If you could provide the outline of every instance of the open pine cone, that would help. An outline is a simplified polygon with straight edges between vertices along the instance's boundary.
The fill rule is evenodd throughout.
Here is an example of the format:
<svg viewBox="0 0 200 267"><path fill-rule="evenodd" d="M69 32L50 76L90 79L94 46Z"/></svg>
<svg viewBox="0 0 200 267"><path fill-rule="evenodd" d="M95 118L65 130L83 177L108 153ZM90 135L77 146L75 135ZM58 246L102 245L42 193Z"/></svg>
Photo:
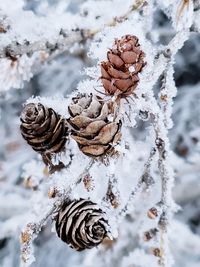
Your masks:
<svg viewBox="0 0 200 267"><path fill-rule="evenodd" d="M144 53L141 49L136 36L129 35L125 35L120 39L116 39L113 48L108 51L107 55L108 61L101 63L101 75L102 73L101 79L103 86L105 90L108 95L119 95L122 97L126 97L132 94L134 90L137 86L139 80L138 73L141 71L145 64L144 59Z"/></svg>
<svg viewBox="0 0 200 267"><path fill-rule="evenodd" d="M31 145L34 150L44 155L50 155L59 152L63 150L66 142L67 130L64 120L56 113L53 109L45 107L39 103L28 103L24 108L21 114L21 125L20 127L22 135L29 145Z"/></svg>
<svg viewBox="0 0 200 267"><path fill-rule="evenodd" d="M85 154L89 156L95 157L111 153L111 150L113 153L113 144L116 144L119 140L121 136L120 131L120 122L109 121L108 118L111 112L109 105L109 103L105 103L100 97L92 95L81 94L74 98L73 99L73 103L69 107L69 112L71 116L68 121L73 128L71 136L78 144L81 151Z"/></svg>
<svg viewBox="0 0 200 267"><path fill-rule="evenodd" d="M107 229L108 223L105 217L105 213L94 203L88 200L80 199L81 200L76 200L69 203L65 203L59 213L57 217L56 224L56 229L57 233L61 240L70 245L74 250L80 251L86 249L90 249L100 244L106 236L107 232L106 227Z"/></svg>

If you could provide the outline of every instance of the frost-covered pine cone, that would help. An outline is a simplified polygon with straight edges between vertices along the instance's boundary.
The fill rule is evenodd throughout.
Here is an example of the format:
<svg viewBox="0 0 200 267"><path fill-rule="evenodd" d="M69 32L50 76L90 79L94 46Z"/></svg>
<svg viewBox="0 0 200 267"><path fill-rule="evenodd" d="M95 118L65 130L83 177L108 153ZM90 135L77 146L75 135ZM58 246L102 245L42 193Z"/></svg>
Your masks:
<svg viewBox="0 0 200 267"><path fill-rule="evenodd" d="M73 128L71 136L78 144L81 151L85 154L89 156L95 157L107 154L113 152L113 145L117 143L121 137L120 128L120 122L110 121L109 122L108 118L111 113L111 108L110 104L103 101L100 97L92 95L93 94L88 95L84 94L84 95L79 94L77 97L73 98L73 102L69 107L69 112L71 116L68 121Z"/></svg>
<svg viewBox="0 0 200 267"><path fill-rule="evenodd" d="M145 64L144 59L144 52L140 48L137 36L125 35L120 39L116 39L113 48L108 51L107 55L108 61L102 62L101 65L101 79L103 86L105 90L108 95L120 95L121 97L125 97L131 95L137 86L139 80L138 73L140 73Z"/></svg>
<svg viewBox="0 0 200 267"><path fill-rule="evenodd" d="M88 200L80 199L64 204L57 217L56 222L56 229L57 233L61 240L70 245L74 250L80 251L86 249L90 249L100 244L106 236L107 234L108 223L105 217L105 213L94 203Z"/></svg>
<svg viewBox="0 0 200 267"><path fill-rule="evenodd" d="M65 125L65 121L52 109L46 107L39 103L28 103L24 108L21 114L21 125L20 127L22 135L29 145L31 145L34 150L40 153L45 155L49 155L60 152L64 148L67 138L67 129Z"/></svg>

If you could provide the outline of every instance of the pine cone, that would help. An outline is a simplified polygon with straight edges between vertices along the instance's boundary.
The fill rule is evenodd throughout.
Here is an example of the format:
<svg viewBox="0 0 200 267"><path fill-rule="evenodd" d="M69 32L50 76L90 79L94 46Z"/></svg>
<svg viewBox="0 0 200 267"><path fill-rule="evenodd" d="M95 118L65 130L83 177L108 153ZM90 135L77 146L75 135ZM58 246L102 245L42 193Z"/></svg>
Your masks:
<svg viewBox="0 0 200 267"><path fill-rule="evenodd" d="M107 55L108 61L101 63L101 72L102 76L101 79L103 86L105 90L108 95L120 95L121 97L125 97L131 95L137 86L139 79L138 74L142 69L145 65L144 58L144 52L140 48L137 36L125 35L120 39L116 39L113 48L108 51Z"/></svg>
<svg viewBox="0 0 200 267"><path fill-rule="evenodd" d="M58 235L62 241L70 245L74 250L80 251L86 249L90 249L100 244L106 236L107 232L106 228L108 227L108 223L105 217L105 213L94 203L88 200L80 199L81 200L76 200L69 203L65 203L59 213L56 220L56 230Z"/></svg>
<svg viewBox="0 0 200 267"><path fill-rule="evenodd" d="M64 120L56 113L53 109L45 107L41 104L29 103L24 108L21 114L21 125L20 127L22 135L29 145L31 145L34 150L42 154L46 155L50 155L62 151L66 142L67 130Z"/></svg>
<svg viewBox="0 0 200 267"><path fill-rule="evenodd" d="M105 103L101 98L97 96L89 95L83 94L85 95L79 95L73 99L73 103L69 107L69 112L71 117L68 121L73 128L72 133L72 137L78 144L81 151L88 156L95 157L111 153L113 149L112 145L118 142L121 136L120 131L120 123L114 122L109 122L108 117L111 113L109 103Z"/></svg>

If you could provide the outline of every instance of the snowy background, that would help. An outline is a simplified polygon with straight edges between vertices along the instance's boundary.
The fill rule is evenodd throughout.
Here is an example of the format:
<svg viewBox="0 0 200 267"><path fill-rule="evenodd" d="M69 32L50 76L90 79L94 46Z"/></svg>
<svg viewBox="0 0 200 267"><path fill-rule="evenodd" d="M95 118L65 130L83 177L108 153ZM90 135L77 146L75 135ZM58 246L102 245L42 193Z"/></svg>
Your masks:
<svg viewBox="0 0 200 267"><path fill-rule="evenodd" d="M27 265L19 261L23 253L20 242L20 233L28 223L37 222L51 206L53 200L48 198L49 188L56 186L62 191L69 186L73 187L70 198L88 197L109 210L109 214L114 240L103 243L100 247L79 253L71 249L57 237L51 218L45 224L31 245L28 262L33 267L69 267L113 266L120 267L155 267L159 266L192 267L200 266L200 60L200 1L162 0L136 1L108 0L103 1L97 0L42 0L0 0L0 134L1 138L0 153L0 267L15 267ZM73 183L88 164L89 159L78 152L75 142L70 142L70 152L75 155L69 169L50 175L38 154L31 149L23 139L19 130L21 110L25 102L40 102L54 108L60 115L67 116L67 108L72 96L79 92L96 93L95 89L101 90L99 63L106 58L106 52L112 45L114 38L133 33L137 36L146 55L147 66L141 77L141 82L136 93L138 97L130 105L130 117L126 118L127 102L121 112L124 117L123 138L119 150L122 155L117 163L112 161L108 166L96 163L90 168L91 188L85 188L83 182L74 187ZM160 232L154 240L144 242L144 232L157 227L157 221L147 218L147 210L159 202L162 191L160 176L157 166L158 154L151 161L151 179L139 193L131 197L142 175L155 139L152 123L148 116L150 112L157 114L165 121L165 129L161 129L161 134L168 136L170 149L167 164L174 179L172 196L169 188L170 212L176 212L169 220L165 249L166 263L159 263L158 258L152 254L152 249L160 246ZM105 200L108 181L112 180L113 173L116 177L113 187L119 198L119 207L113 210ZM167 94L167 104L160 102L161 95ZM149 102L142 101L142 94L148 94ZM60 155L66 163L70 160L68 155ZM168 47L171 56L165 54Z"/></svg>

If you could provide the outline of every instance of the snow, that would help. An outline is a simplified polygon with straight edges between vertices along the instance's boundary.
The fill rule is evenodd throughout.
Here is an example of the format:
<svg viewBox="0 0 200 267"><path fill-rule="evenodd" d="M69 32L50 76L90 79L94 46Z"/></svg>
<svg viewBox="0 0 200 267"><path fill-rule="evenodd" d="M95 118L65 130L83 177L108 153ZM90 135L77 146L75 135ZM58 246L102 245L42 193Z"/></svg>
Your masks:
<svg viewBox="0 0 200 267"><path fill-rule="evenodd" d="M118 0L100 1L41 1L16 0L14 4L11 0L0 0L0 24L2 16L10 26L5 33L0 33L0 53L6 46L18 42L20 46L27 42L40 45L50 41L64 43L64 37L60 35L60 29L72 34L76 28L89 31L93 35L81 44L76 42L69 47L65 46L57 47L52 55L47 51L39 51L14 57L4 57L0 59L1 122L0 129L2 141L0 156L0 266L13 267L20 266L19 236L21 232L31 238L21 242L21 266L75 266L91 267L95 263L97 267L107 266L126 267L134 266L143 267L149 266L155 267L159 266L159 260L163 263L162 267L194 267L199 266L199 250L200 240L197 225L193 233L190 228L199 211L199 166L200 154L199 135L200 131L199 108L200 97L199 92L200 84L189 84L185 70L187 65L184 60L199 70L198 60L199 56L198 39L193 39L190 28L193 23L199 32L198 11L193 12L193 0L184 5L182 0L153 1L137 7L138 1L122 1ZM104 162L94 160L81 153L75 141L70 138L66 143L66 150L52 157L53 163L58 164L61 160L67 167L54 173L50 173L42 161L42 157L33 152L20 136L19 125L19 115L24 104L31 103L40 103L55 110L63 119L68 119L70 115L68 109L73 97L78 93L97 94L106 101L115 101L116 97L105 95L101 81L100 63L107 59L107 51L113 47L115 38L120 38L127 34L136 35L145 54L146 65L139 75L140 81L132 96L121 100L117 112L117 119L122 122L120 143L114 148L119 152L118 157L104 159ZM108 219L110 240L102 244L98 248L80 253L68 249L55 234L54 220L57 210L66 198L72 199L89 198L104 210ZM189 41L194 44L196 54L187 57L181 51ZM158 229L156 237L146 243L143 238L145 232L153 228ZM151 207L159 208L159 215L155 220L148 218L147 213ZM109 185L117 201L117 206L113 205L107 196ZM181 76L186 85L177 88L177 72ZM159 248L164 254L156 258L152 253L153 248ZM161 41L162 30L168 31L168 38L166 42ZM159 216L165 216L166 224L161 225ZM164 24L158 27L155 14ZM169 17L164 19L161 15L160 8ZM131 66L128 71L133 72L135 68ZM55 189L55 196L51 193Z"/></svg>

